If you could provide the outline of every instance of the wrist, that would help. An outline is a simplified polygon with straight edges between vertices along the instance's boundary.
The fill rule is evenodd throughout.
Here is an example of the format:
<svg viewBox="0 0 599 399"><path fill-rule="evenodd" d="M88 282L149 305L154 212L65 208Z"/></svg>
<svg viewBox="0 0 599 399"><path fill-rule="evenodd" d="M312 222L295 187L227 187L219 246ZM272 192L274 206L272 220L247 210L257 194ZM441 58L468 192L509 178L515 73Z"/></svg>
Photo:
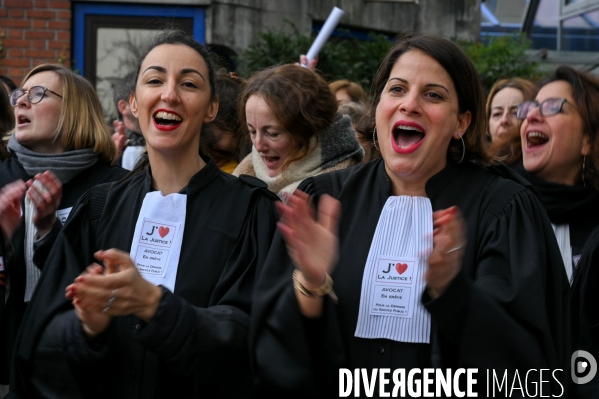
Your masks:
<svg viewBox="0 0 599 399"><path fill-rule="evenodd" d="M333 290L333 281L329 274L325 272L325 279L324 283L318 286L308 286L304 285L303 280L304 280L303 275L301 271L296 268L293 273L292 278L294 284L294 288L300 293L306 297L314 297L318 298L328 295L336 302L338 298Z"/></svg>
<svg viewBox="0 0 599 399"><path fill-rule="evenodd" d="M148 282L149 287L148 292L146 296L146 300L142 310L136 314L140 319L146 323L148 323L155 314L159 305L162 296L162 292L161 288L152 284Z"/></svg>

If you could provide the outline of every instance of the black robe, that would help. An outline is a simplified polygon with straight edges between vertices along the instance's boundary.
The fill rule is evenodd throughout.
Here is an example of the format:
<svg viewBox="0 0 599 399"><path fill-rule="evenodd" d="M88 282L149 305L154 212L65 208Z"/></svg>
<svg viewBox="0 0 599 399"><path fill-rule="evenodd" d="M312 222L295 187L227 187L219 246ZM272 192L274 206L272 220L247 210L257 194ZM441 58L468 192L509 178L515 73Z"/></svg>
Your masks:
<svg viewBox="0 0 599 399"><path fill-rule="evenodd" d="M251 383L247 345L250 307L256 270L263 264L275 230L276 214L273 203L277 198L267 190L264 183L254 178L237 178L222 172L211 159L204 168L193 177L184 191L187 196L185 227L174 294L163 288L163 294L157 311L147 326L134 316L115 317L106 333L88 345L82 335L70 303L64 296L65 288L93 261L96 250L114 248L129 252L139 212L146 194L152 190L150 173L133 176L110 187L101 185L88 192L76 205L48 260L36 292L23 322L22 334L17 344L14 371L11 375L11 394L15 397L52 397L145 398L161 397L186 398L204 395L208 397L243 397L248 395ZM76 378L80 392L73 383Z"/></svg>
<svg viewBox="0 0 599 399"><path fill-rule="evenodd" d="M583 249L579 264L574 276L571 301L573 350L583 350L589 352L599 362L599 226L590 235ZM575 385L576 394L572 397L593 399L599 397L599 376L596 375L589 383Z"/></svg>
<svg viewBox="0 0 599 399"><path fill-rule="evenodd" d="M299 312L291 277L293 267L280 234L276 234L267 262L255 290L251 340L257 397L277 392L300 397L337 397L339 368L372 368L406 369L431 367L454 368L478 368L481 381L486 369L504 370L552 368L567 369L569 358L568 283L553 231L541 204L531 190L515 182L526 183L506 167L489 167L490 171L470 163L457 165L452 163L426 183L426 192L435 211L457 205L464 216L467 226L467 242L461 271L441 296L433 300L424 292L421 299L432 318L431 344L402 343L384 339L363 339L354 336L358 317L363 271L380 214L387 199L391 194L391 184L381 159L366 164L308 179L298 187L317 198L326 193L340 200L342 211L339 228L340 256L332 275L339 300L337 306L327 296L323 316L316 320L303 318ZM569 375L565 371L558 375L565 386ZM561 387L553 381L554 393L559 394Z"/></svg>
<svg viewBox="0 0 599 399"><path fill-rule="evenodd" d="M6 268L6 274L10 281L10 295L7 302L4 302L5 290L5 284L0 285L0 348L0 383L7 384L9 376L9 365L17 332L24 314L26 306L24 299L26 283L25 248L25 226L22 222L11 238L10 250L13 254L5 256ZM119 167L112 167L100 161L90 167L83 170L63 186L61 201L58 210L71 208L86 191L99 184L116 181L125 176L127 171ZM32 178L25 170L18 160L16 155L0 163L0 188L19 179L26 181ZM57 220L49 233L44 237L42 245L35 250L34 263L43 264L62 227L62 223Z"/></svg>

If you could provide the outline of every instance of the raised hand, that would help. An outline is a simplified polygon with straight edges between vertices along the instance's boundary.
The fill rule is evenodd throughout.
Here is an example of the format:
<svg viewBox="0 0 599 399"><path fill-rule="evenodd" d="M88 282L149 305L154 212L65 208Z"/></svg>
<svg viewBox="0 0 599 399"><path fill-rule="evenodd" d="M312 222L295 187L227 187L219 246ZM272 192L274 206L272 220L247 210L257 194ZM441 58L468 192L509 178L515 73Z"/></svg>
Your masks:
<svg viewBox="0 0 599 399"><path fill-rule="evenodd" d="M114 159L113 164L115 164L122 156L125 149L127 145L127 136L125 127L123 122L118 120L114 120L113 124L115 131L112 135L112 139L116 147L116 155Z"/></svg>
<svg viewBox="0 0 599 399"><path fill-rule="evenodd" d="M428 260L429 267L425 275L428 293L432 298L436 298L441 295L449 284L460 271L466 242L466 227L465 222L458 208L456 206L443 210L437 211L433 213L433 250Z"/></svg>
<svg viewBox="0 0 599 399"><path fill-rule="evenodd" d="M22 218L21 209L21 202L27 189L26 185L22 180L18 180L3 187L0 191L0 226L5 242L9 242L14 232L17 228Z"/></svg>
<svg viewBox="0 0 599 399"><path fill-rule="evenodd" d="M26 194L31 200L36 208L36 212L32 220L38 231L38 236L42 237L50 231L56 220L56 212L60 204L62 197L62 184L58 178L49 170L41 174L38 174L31 180L27 182L28 189Z"/></svg>
<svg viewBox="0 0 599 399"><path fill-rule="evenodd" d="M340 202L327 195L321 197L317 213L311 203L309 195L297 189L288 199L286 204L276 203L281 216L278 226L286 242L289 255L295 265L302 273L301 282L307 289L311 290L322 286L325 282L327 273L331 273L338 259L339 252L338 235L337 231L340 213ZM301 310L307 317L314 317L320 314L322 307L322 298L309 298L298 295Z"/></svg>

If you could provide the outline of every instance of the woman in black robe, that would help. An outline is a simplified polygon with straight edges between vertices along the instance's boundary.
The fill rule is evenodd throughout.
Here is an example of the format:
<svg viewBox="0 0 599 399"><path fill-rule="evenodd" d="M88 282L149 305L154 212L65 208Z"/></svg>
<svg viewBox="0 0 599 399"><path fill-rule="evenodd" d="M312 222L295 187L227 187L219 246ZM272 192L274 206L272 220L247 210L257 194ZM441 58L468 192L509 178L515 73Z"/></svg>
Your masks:
<svg viewBox="0 0 599 399"><path fill-rule="evenodd" d="M42 279L28 311L17 347L11 382L11 394L15 397L112 397L116 398L191 397L243 397L248 395L250 379L247 345L250 306L256 269L263 263L274 231L275 215L273 202L276 198L256 179L238 179L220 171L213 161L199 156L199 134L203 124L213 119L218 110L218 98L215 92L215 74L205 48L181 32L173 31L156 36L138 65L136 88L130 99L132 111L138 119L146 141L149 161L143 162L136 173L113 185L101 185L88 192L76 205L47 263ZM104 268L92 263L103 260Z"/></svg>
<svg viewBox="0 0 599 399"><path fill-rule="evenodd" d="M522 162L514 165L514 169L533 185L538 192L554 229L570 282L586 241L593 229L599 226L599 115L596 109L599 98L599 80L591 75L562 65L554 71L541 86L534 101L526 101L519 105L517 117L521 120Z"/></svg>
<svg viewBox="0 0 599 399"><path fill-rule="evenodd" d="M268 259L255 290L251 340L257 396L276 393L290 397L336 397L347 388L348 378L340 379L340 368L365 369L370 377L374 368L405 369L405 373L417 368L477 368L479 398L486 396L486 369L492 369L501 380L505 370L510 388L518 369L524 386L524 373L530 369L557 369L554 379L547 373L543 374L543 395L564 393L569 375L565 370L569 359L568 324L568 284L553 232L539 200L525 182L504 167L493 166L485 149L486 122L483 93L475 67L462 51L444 38L426 35L406 35L388 52L373 86L373 106L358 128L371 133L382 154L381 160L305 180L287 204L279 207L282 217ZM414 304L401 303L401 294L387 299L375 289L385 275L403 285L384 285L389 297L398 287L412 289ZM399 201L420 202L423 217L411 217L406 208L391 207ZM402 306L412 309L406 318L388 316L382 312L403 310ZM309 198L302 190L318 204L318 212L312 211ZM408 234L400 235L392 230L404 225ZM530 390L532 380L540 381L538 372L527 381ZM505 387L494 396L509 396ZM384 301L373 306L372 298ZM373 392L379 393L378 378ZM385 216L397 212L396 218Z"/></svg>
<svg viewBox="0 0 599 399"><path fill-rule="evenodd" d="M123 168L111 166L116 152L109 127L105 123L100 101L92 85L85 79L63 65L41 64L32 69L23 80L22 87L12 91L9 100L14 109L14 117L18 122L8 143L10 157L0 164L0 236L0 247L6 244L6 251L0 250L6 270L0 270L0 298L5 298L5 277L8 282L9 292L7 300L0 301L0 384L8 384L11 357L18 329L34 290L46 258L73 206L84 193L96 185L121 179L127 173Z"/></svg>

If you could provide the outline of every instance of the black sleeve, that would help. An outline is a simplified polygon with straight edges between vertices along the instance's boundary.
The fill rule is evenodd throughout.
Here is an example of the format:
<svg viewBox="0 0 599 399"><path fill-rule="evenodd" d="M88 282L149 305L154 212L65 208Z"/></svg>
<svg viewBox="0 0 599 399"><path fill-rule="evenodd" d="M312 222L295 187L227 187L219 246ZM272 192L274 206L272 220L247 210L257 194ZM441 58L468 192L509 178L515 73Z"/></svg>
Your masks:
<svg viewBox="0 0 599 399"><path fill-rule="evenodd" d="M45 390L47 376L43 371L57 369L69 374L68 367L64 367L66 359L63 351L64 322L66 313L72 312L72 304L64 297L65 288L90 264L94 261L93 256L95 249L95 226L102 209L101 205L95 212L89 208L90 197L102 196L101 191L97 188L85 194L74 207L68 220L62 229L48 257L45 269L41 276L37 287L23 320L21 333L16 342L11 375L11 392L18 396L31 397ZM72 376L64 375L65 380L72 380ZM44 347L43 351L37 350Z"/></svg>
<svg viewBox="0 0 599 399"><path fill-rule="evenodd" d="M501 209L487 210L480 221L481 232L476 243L476 265L472 268L464 267L441 296L433 300L425 292L422 297L423 302L444 339L457 356L446 367L460 366L484 369L519 370L540 369L564 369L560 376L565 381L570 376L565 372L569 358L569 325L568 308L569 286L562 261L552 228L539 201L528 190L521 190ZM557 386L557 394L563 389ZM469 274L464 269L474 272Z"/></svg>

